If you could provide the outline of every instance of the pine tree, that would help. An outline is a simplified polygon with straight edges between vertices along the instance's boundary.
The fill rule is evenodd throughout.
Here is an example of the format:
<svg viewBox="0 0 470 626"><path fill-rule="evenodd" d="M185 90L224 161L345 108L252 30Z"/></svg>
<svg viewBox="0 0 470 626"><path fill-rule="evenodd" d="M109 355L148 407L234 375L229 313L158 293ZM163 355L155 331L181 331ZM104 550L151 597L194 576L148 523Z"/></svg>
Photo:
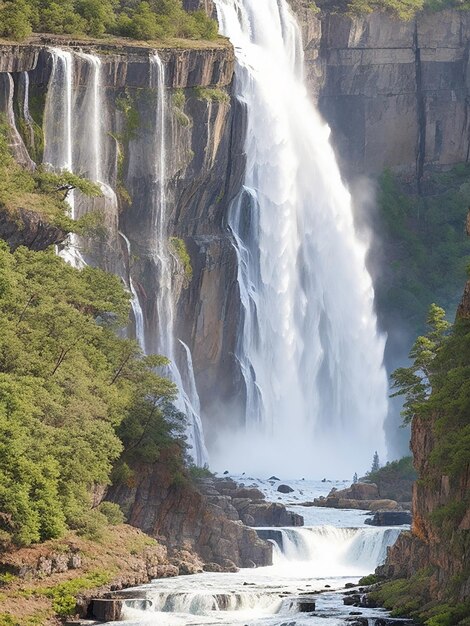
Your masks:
<svg viewBox="0 0 470 626"><path fill-rule="evenodd" d="M359 483L358 482L358 476L357 472L355 472L353 478L353 484Z"/></svg>
<svg viewBox="0 0 470 626"><path fill-rule="evenodd" d="M371 469L371 473L373 473L379 470L380 468L380 463L379 456L377 451L375 451L373 458L372 466Z"/></svg>

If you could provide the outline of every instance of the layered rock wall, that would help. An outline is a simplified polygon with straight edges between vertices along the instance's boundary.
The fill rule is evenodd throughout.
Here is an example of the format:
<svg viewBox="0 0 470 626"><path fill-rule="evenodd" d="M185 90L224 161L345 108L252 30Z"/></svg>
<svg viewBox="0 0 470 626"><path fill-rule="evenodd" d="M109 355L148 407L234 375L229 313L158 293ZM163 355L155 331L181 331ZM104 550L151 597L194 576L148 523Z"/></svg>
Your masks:
<svg viewBox="0 0 470 626"><path fill-rule="evenodd" d="M381 173L384 168L391 168L419 180L428 169L445 168L468 160L470 126L468 97L470 86L468 55L470 40L470 15L464 11L447 11L421 15L407 23L385 13L353 17L339 14L315 13L301 0L290 0L302 23L307 70L307 81L312 94L318 98L320 110L332 129L332 138L344 172L350 176Z"/></svg>
<svg viewBox="0 0 470 626"><path fill-rule="evenodd" d="M268 565L272 564L272 545L258 538L256 531L244 525L240 520L233 507L228 507L226 502L214 501L205 496L190 483L176 483L169 469L172 462L168 459L163 459L152 466L142 466L136 474L138 478L136 484L114 486L107 497L118 503L125 512L130 524L142 529L148 534L159 539L166 545L173 549L177 548L197 553L209 570L232 570L236 567L248 567Z"/></svg>

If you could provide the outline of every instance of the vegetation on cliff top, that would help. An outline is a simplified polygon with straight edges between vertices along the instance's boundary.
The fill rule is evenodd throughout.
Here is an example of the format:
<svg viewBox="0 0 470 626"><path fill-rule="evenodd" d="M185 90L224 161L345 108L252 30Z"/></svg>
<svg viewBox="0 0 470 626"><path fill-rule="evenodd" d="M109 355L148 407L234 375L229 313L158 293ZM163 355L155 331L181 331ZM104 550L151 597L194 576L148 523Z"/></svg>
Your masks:
<svg viewBox="0 0 470 626"><path fill-rule="evenodd" d="M365 15L375 12L387 12L402 20L407 21L413 19L420 11L438 11L447 9L470 10L470 2L467 0L317 0L317 2L312 2L309 6L315 13L322 9L329 12L335 12L348 13L354 15Z"/></svg>
<svg viewBox="0 0 470 626"><path fill-rule="evenodd" d="M204 11L189 12L183 9L181 0L12 0L3 0L0 4L0 36L20 40L27 38L34 32L57 34L84 35L100 37L106 34L112 34L140 40L152 40L173 37L215 40L218 31L216 22L207 16Z"/></svg>

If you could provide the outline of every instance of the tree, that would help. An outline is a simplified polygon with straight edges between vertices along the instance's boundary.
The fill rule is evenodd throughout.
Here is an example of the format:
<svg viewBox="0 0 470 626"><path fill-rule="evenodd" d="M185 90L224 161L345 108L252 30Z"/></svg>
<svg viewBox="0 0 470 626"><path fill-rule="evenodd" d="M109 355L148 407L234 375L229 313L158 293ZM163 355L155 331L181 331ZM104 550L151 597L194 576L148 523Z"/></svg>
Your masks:
<svg viewBox="0 0 470 626"><path fill-rule="evenodd" d="M372 466L371 469L371 473L378 471L380 468L380 463L379 456L377 451L375 451L373 458Z"/></svg>
<svg viewBox="0 0 470 626"><path fill-rule="evenodd" d="M405 395L405 400L402 412L404 424L409 424L415 414L429 398L432 390L433 375L436 374L435 360L445 341L451 325L445 318L445 311L433 303L429 310L426 322L429 330L426 335L418 337L413 345L409 355L413 362L409 367L396 369L391 376L393 383L392 388L397 390L390 397Z"/></svg>
<svg viewBox="0 0 470 626"><path fill-rule="evenodd" d="M0 35L9 37L20 41L31 35L32 31L33 10L31 4L26 0L6 0L0 4Z"/></svg>
<svg viewBox="0 0 470 626"><path fill-rule="evenodd" d="M357 472L355 472L353 478L353 484L356 484L358 481L358 476Z"/></svg>
<svg viewBox="0 0 470 626"><path fill-rule="evenodd" d="M164 357L144 356L136 342L120 338L117 333L127 322L129 313L129 296L117 277L89 267L79 271L68 265L52 251L36 252L21 247L12 254L5 243L0 242L0 512L0 531L8 534L15 543L23 545L59 536L68 528L75 528L80 532L93 529L103 516L91 515L92 489L95 484L110 484L113 466L124 458L134 462L153 462L166 449L177 449L175 471L181 471L184 461L185 443L182 436L181 417L172 404L176 394L175 384L157 373L157 368L168 363Z"/></svg>

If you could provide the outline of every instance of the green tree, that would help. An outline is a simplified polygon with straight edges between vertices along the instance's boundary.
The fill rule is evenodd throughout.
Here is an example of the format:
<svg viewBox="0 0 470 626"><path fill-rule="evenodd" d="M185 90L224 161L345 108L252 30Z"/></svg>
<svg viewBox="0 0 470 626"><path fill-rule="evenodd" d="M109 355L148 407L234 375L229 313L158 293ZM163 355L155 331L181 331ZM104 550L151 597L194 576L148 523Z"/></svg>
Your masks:
<svg viewBox="0 0 470 626"><path fill-rule="evenodd" d="M0 5L0 35L21 41L31 35L32 31L32 23L34 16L32 5L28 0L4 0Z"/></svg>
<svg viewBox="0 0 470 626"><path fill-rule="evenodd" d="M433 376L436 372L435 359L443 345L451 325L445 318L445 310L432 303L426 320L428 331L426 335L417 338L409 354L412 364L408 367L399 368L392 373L392 388L398 390L393 393L392 397L404 395L405 400L402 412L404 424L410 423L414 415L422 409L424 404L428 401L432 390Z"/></svg>
<svg viewBox="0 0 470 626"><path fill-rule="evenodd" d="M115 16L114 9L116 3L111 0L78 0L77 10L84 20L85 24L85 32L93 36L98 37L102 36L105 32L109 32L115 24Z"/></svg>
<svg viewBox="0 0 470 626"><path fill-rule="evenodd" d="M156 371L168 362L160 356L144 357L136 342L120 338L117 333L127 322L129 313L129 295L122 287L118 278L89 266L79 271L69 266L51 251L35 252L20 247L13 255L0 241L0 512L0 530L8 533L13 541L22 545L58 536L68 527L94 534L107 517L90 512L94 484L109 484L114 464L128 462L154 462L163 450L177 447L176 464L183 466L185 446L179 414L172 405L176 392L175 385Z"/></svg>
<svg viewBox="0 0 470 626"><path fill-rule="evenodd" d="M373 458L371 469L371 473L378 471L380 468L380 461L379 456L377 451L375 451Z"/></svg>

